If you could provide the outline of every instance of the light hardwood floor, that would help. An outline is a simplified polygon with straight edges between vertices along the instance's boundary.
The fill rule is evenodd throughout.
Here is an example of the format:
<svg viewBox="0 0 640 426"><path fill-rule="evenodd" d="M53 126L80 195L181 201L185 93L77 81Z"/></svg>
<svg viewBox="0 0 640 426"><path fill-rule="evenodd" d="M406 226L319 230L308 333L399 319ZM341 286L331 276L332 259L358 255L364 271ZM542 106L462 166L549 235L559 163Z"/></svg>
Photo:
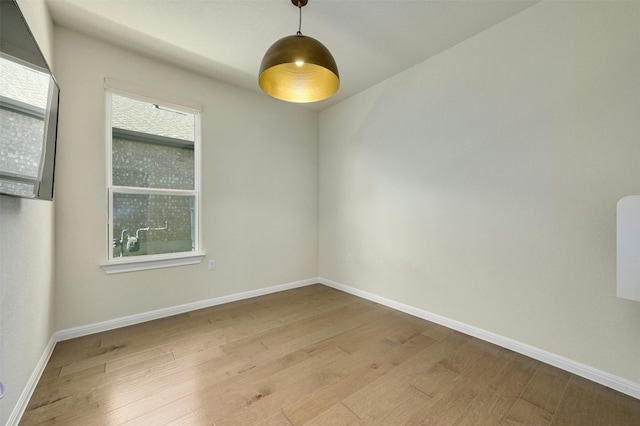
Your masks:
<svg viewBox="0 0 640 426"><path fill-rule="evenodd" d="M58 343L22 419L21 425L305 425L494 425L528 424L549 425L640 425L640 401L532 359L460 333L318 284L306 287L232 303Z"/></svg>

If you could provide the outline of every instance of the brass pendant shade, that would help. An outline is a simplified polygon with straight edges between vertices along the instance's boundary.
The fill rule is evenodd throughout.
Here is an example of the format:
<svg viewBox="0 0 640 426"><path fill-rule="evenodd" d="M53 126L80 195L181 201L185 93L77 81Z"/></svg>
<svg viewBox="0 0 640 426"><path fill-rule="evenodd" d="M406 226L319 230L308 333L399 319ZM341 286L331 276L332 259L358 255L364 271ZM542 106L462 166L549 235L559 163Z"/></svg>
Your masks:
<svg viewBox="0 0 640 426"><path fill-rule="evenodd" d="M310 37L302 35L300 31L295 35L285 37L277 41L267 50L261 63L259 75L259 85L265 93L277 99L290 102L299 103L317 102L331 97L339 89L340 83L337 65L330 51L320 42Z"/></svg>

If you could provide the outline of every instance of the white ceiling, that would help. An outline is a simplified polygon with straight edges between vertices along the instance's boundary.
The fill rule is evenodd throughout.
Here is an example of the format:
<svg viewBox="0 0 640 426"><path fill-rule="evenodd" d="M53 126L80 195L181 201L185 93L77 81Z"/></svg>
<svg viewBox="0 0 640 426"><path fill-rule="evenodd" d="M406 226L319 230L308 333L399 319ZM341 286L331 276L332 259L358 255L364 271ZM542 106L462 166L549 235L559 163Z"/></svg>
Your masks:
<svg viewBox="0 0 640 426"><path fill-rule="evenodd" d="M46 0L55 23L166 61L172 62L231 84L258 92L257 75L262 57L270 45L282 37L295 34L298 28L298 9L288 0ZM338 65L342 87L333 98L311 105L312 109L321 110L390 77L439 53L526 9L541 0L311 0L302 10L302 33L321 41L332 53Z"/></svg>

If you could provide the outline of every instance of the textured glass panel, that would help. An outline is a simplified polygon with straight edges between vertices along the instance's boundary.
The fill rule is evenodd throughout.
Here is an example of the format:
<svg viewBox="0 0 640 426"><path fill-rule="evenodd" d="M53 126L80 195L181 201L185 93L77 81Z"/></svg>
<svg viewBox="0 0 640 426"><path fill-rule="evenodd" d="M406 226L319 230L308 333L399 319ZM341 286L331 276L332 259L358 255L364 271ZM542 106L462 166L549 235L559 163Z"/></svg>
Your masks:
<svg viewBox="0 0 640 426"><path fill-rule="evenodd" d="M194 150L188 148L155 144L114 138L112 146L112 175L113 185L122 186L148 188L183 189L194 190Z"/></svg>
<svg viewBox="0 0 640 426"><path fill-rule="evenodd" d="M50 79L48 75L25 66L0 57L0 170L9 174L25 177L39 179L43 145L44 121L44 112L47 104Z"/></svg>
<svg viewBox="0 0 640 426"><path fill-rule="evenodd" d="M112 94L112 128L116 128L141 133L143 133L193 142L195 139L195 116L192 114L174 110L155 104Z"/></svg>
<svg viewBox="0 0 640 426"><path fill-rule="evenodd" d="M43 142L44 120L6 109L0 108L0 170L9 173L20 176L38 179L40 175L40 166L42 154Z"/></svg>
<svg viewBox="0 0 640 426"><path fill-rule="evenodd" d="M50 79L48 74L6 59L0 57L0 96L12 99L19 102L36 108L43 109L47 107Z"/></svg>
<svg viewBox="0 0 640 426"><path fill-rule="evenodd" d="M113 185L120 186L148 188L181 189L194 190L194 161L195 115L170 109L151 103L112 94L112 176Z"/></svg>
<svg viewBox="0 0 640 426"><path fill-rule="evenodd" d="M22 182L3 179L0 178L0 192L17 196L29 198L35 198L36 195L35 190L35 184Z"/></svg>
<svg viewBox="0 0 640 426"><path fill-rule="evenodd" d="M194 212L195 196L130 194L113 193L113 258L168 253L190 252L194 250L195 217Z"/></svg>

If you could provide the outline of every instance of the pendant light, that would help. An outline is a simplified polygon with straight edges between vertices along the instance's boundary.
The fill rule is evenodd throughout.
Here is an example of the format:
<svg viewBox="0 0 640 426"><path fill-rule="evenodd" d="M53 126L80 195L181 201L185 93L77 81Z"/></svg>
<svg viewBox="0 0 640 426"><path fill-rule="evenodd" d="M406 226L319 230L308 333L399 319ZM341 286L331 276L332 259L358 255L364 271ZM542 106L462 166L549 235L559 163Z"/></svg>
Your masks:
<svg viewBox="0 0 640 426"><path fill-rule="evenodd" d="M300 103L317 102L328 98L337 92L340 84L337 66L331 53L322 43L301 33L302 8L309 0L292 0L293 5L299 8L299 29L295 35L285 37L277 41L267 50L261 63L259 77L259 85L265 93L277 99L290 102Z"/></svg>

